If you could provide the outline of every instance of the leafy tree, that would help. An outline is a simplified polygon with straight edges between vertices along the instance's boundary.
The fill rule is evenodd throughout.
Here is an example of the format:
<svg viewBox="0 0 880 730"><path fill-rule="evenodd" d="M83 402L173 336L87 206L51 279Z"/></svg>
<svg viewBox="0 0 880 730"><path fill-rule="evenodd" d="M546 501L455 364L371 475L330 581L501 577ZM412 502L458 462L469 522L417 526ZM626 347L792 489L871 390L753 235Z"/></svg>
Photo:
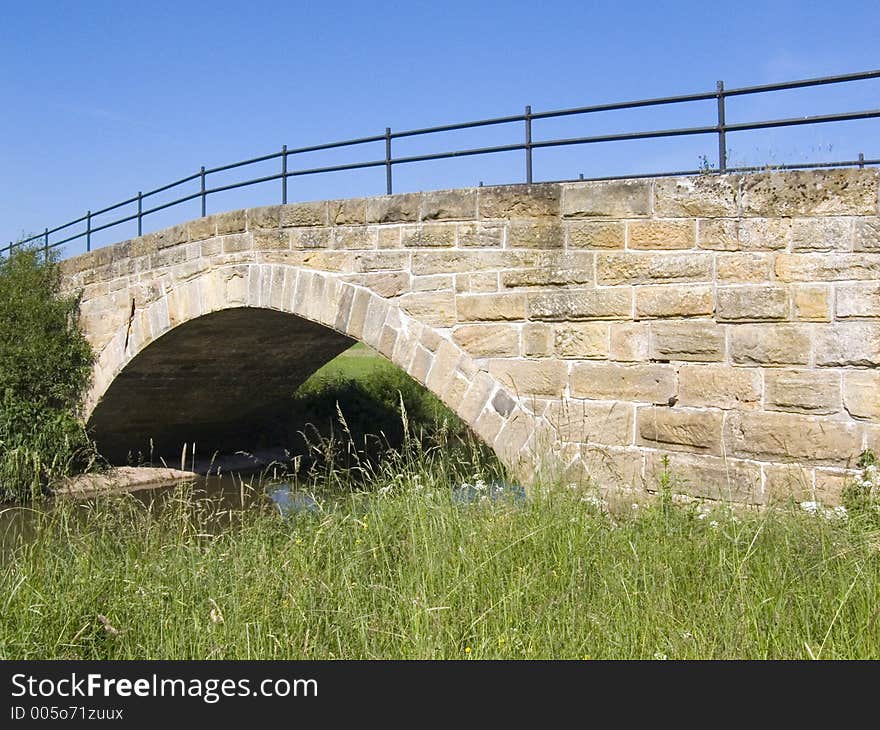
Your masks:
<svg viewBox="0 0 880 730"><path fill-rule="evenodd" d="M78 327L79 296L61 293L61 278L57 260L36 248L20 247L0 260L0 499L22 499L42 492L51 480L70 473L92 458L92 448L79 418L82 398L91 376L92 351Z"/></svg>

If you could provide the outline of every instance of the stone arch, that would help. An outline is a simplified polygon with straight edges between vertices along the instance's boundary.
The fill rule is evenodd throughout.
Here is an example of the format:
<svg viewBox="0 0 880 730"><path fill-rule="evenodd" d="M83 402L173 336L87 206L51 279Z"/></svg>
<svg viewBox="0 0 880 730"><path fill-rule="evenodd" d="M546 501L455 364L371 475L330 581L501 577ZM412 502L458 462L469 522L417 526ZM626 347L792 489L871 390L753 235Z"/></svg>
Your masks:
<svg viewBox="0 0 880 730"><path fill-rule="evenodd" d="M236 312L288 315L327 334L329 345L326 352L319 354L308 375L354 340L367 344L438 396L492 449L512 472L525 479L535 471L528 454L536 452L538 419L516 395L508 391L449 336L403 311L397 304L362 285L345 280L339 275L281 263L237 263L205 268L191 276L177 278L162 286L131 285L122 297L117 290L115 301L131 301L131 310L124 323L116 327L96 358L93 383L85 401L84 415L89 424L107 403L114 383L157 342L185 331L187 327Z"/></svg>

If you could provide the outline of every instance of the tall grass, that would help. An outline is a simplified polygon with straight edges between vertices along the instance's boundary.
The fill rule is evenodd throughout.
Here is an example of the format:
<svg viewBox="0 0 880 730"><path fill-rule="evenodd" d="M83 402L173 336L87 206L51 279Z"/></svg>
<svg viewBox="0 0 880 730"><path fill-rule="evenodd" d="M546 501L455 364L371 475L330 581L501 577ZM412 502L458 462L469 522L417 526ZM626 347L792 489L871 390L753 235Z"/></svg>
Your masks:
<svg viewBox="0 0 880 730"><path fill-rule="evenodd" d="M525 503L492 498L487 485L501 476L474 451L454 458L452 449L415 447L370 463L354 481L332 465L295 489L315 488L318 509L284 516L254 490L250 509L236 510L184 487L149 502L126 494L87 502L64 501L34 514L30 538L11 538L0 572L0 658L598 658L880 658L880 535L855 518L835 520L800 512L735 513L719 505L712 511L674 505L668 499L612 513L593 495L561 485L536 488ZM485 499L462 503L452 488L466 481Z"/></svg>

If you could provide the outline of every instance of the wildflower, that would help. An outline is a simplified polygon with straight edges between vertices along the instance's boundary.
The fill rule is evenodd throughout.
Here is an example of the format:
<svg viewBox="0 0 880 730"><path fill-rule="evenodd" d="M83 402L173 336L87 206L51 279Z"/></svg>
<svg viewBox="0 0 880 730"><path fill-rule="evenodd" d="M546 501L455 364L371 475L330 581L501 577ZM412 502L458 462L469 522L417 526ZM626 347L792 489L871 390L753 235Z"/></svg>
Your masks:
<svg viewBox="0 0 880 730"><path fill-rule="evenodd" d="M659 652L655 652L653 656L654 660L668 660L668 656L665 654Z"/></svg>
<svg viewBox="0 0 880 730"><path fill-rule="evenodd" d="M638 510L640 507L641 506L637 503L632 503L631 507L633 511L634 510Z"/></svg>
<svg viewBox="0 0 880 730"><path fill-rule="evenodd" d="M472 650L470 646L466 646L464 650L464 653L468 655L471 654Z"/></svg>
<svg viewBox="0 0 880 730"><path fill-rule="evenodd" d="M682 633L682 638L686 640L689 640L693 638L693 634L689 631L686 631Z"/></svg>
<svg viewBox="0 0 880 730"><path fill-rule="evenodd" d="M819 502L815 501L805 501L800 503L800 508L805 511L811 514L816 514L819 510L821 506Z"/></svg>
<svg viewBox="0 0 880 730"><path fill-rule="evenodd" d="M710 521L709 526L714 529L716 529L719 527L719 523L717 520L714 520Z"/></svg>
<svg viewBox="0 0 880 730"><path fill-rule="evenodd" d="M709 514L705 512L701 512L697 515L697 519L702 520L706 519L708 515Z"/></svg>

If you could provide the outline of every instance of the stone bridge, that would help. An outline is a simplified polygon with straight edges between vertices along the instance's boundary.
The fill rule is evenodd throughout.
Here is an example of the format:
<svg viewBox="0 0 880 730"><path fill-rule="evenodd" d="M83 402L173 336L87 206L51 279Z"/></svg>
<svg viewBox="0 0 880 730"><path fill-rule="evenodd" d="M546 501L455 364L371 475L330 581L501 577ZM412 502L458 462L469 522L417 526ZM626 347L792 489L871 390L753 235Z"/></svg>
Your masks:
<svg viewBox="0 0 880 730"><path fill-rule="evenodd" d="M880 231L877 170L836 170L491 187L275 206L220 213L64 261L65 287L82 292L82 324L97 357L85 414L102 450L115 457L152 447L179 454L183 441L214 444L283 414L284 400L313 371L357 340L369 344L439 396L523 479L542 469L570 481L589 477L599 486L654 489L666 461L682 492L757 504L792 495L834 501L863 449L880 450Z"/></svg>

